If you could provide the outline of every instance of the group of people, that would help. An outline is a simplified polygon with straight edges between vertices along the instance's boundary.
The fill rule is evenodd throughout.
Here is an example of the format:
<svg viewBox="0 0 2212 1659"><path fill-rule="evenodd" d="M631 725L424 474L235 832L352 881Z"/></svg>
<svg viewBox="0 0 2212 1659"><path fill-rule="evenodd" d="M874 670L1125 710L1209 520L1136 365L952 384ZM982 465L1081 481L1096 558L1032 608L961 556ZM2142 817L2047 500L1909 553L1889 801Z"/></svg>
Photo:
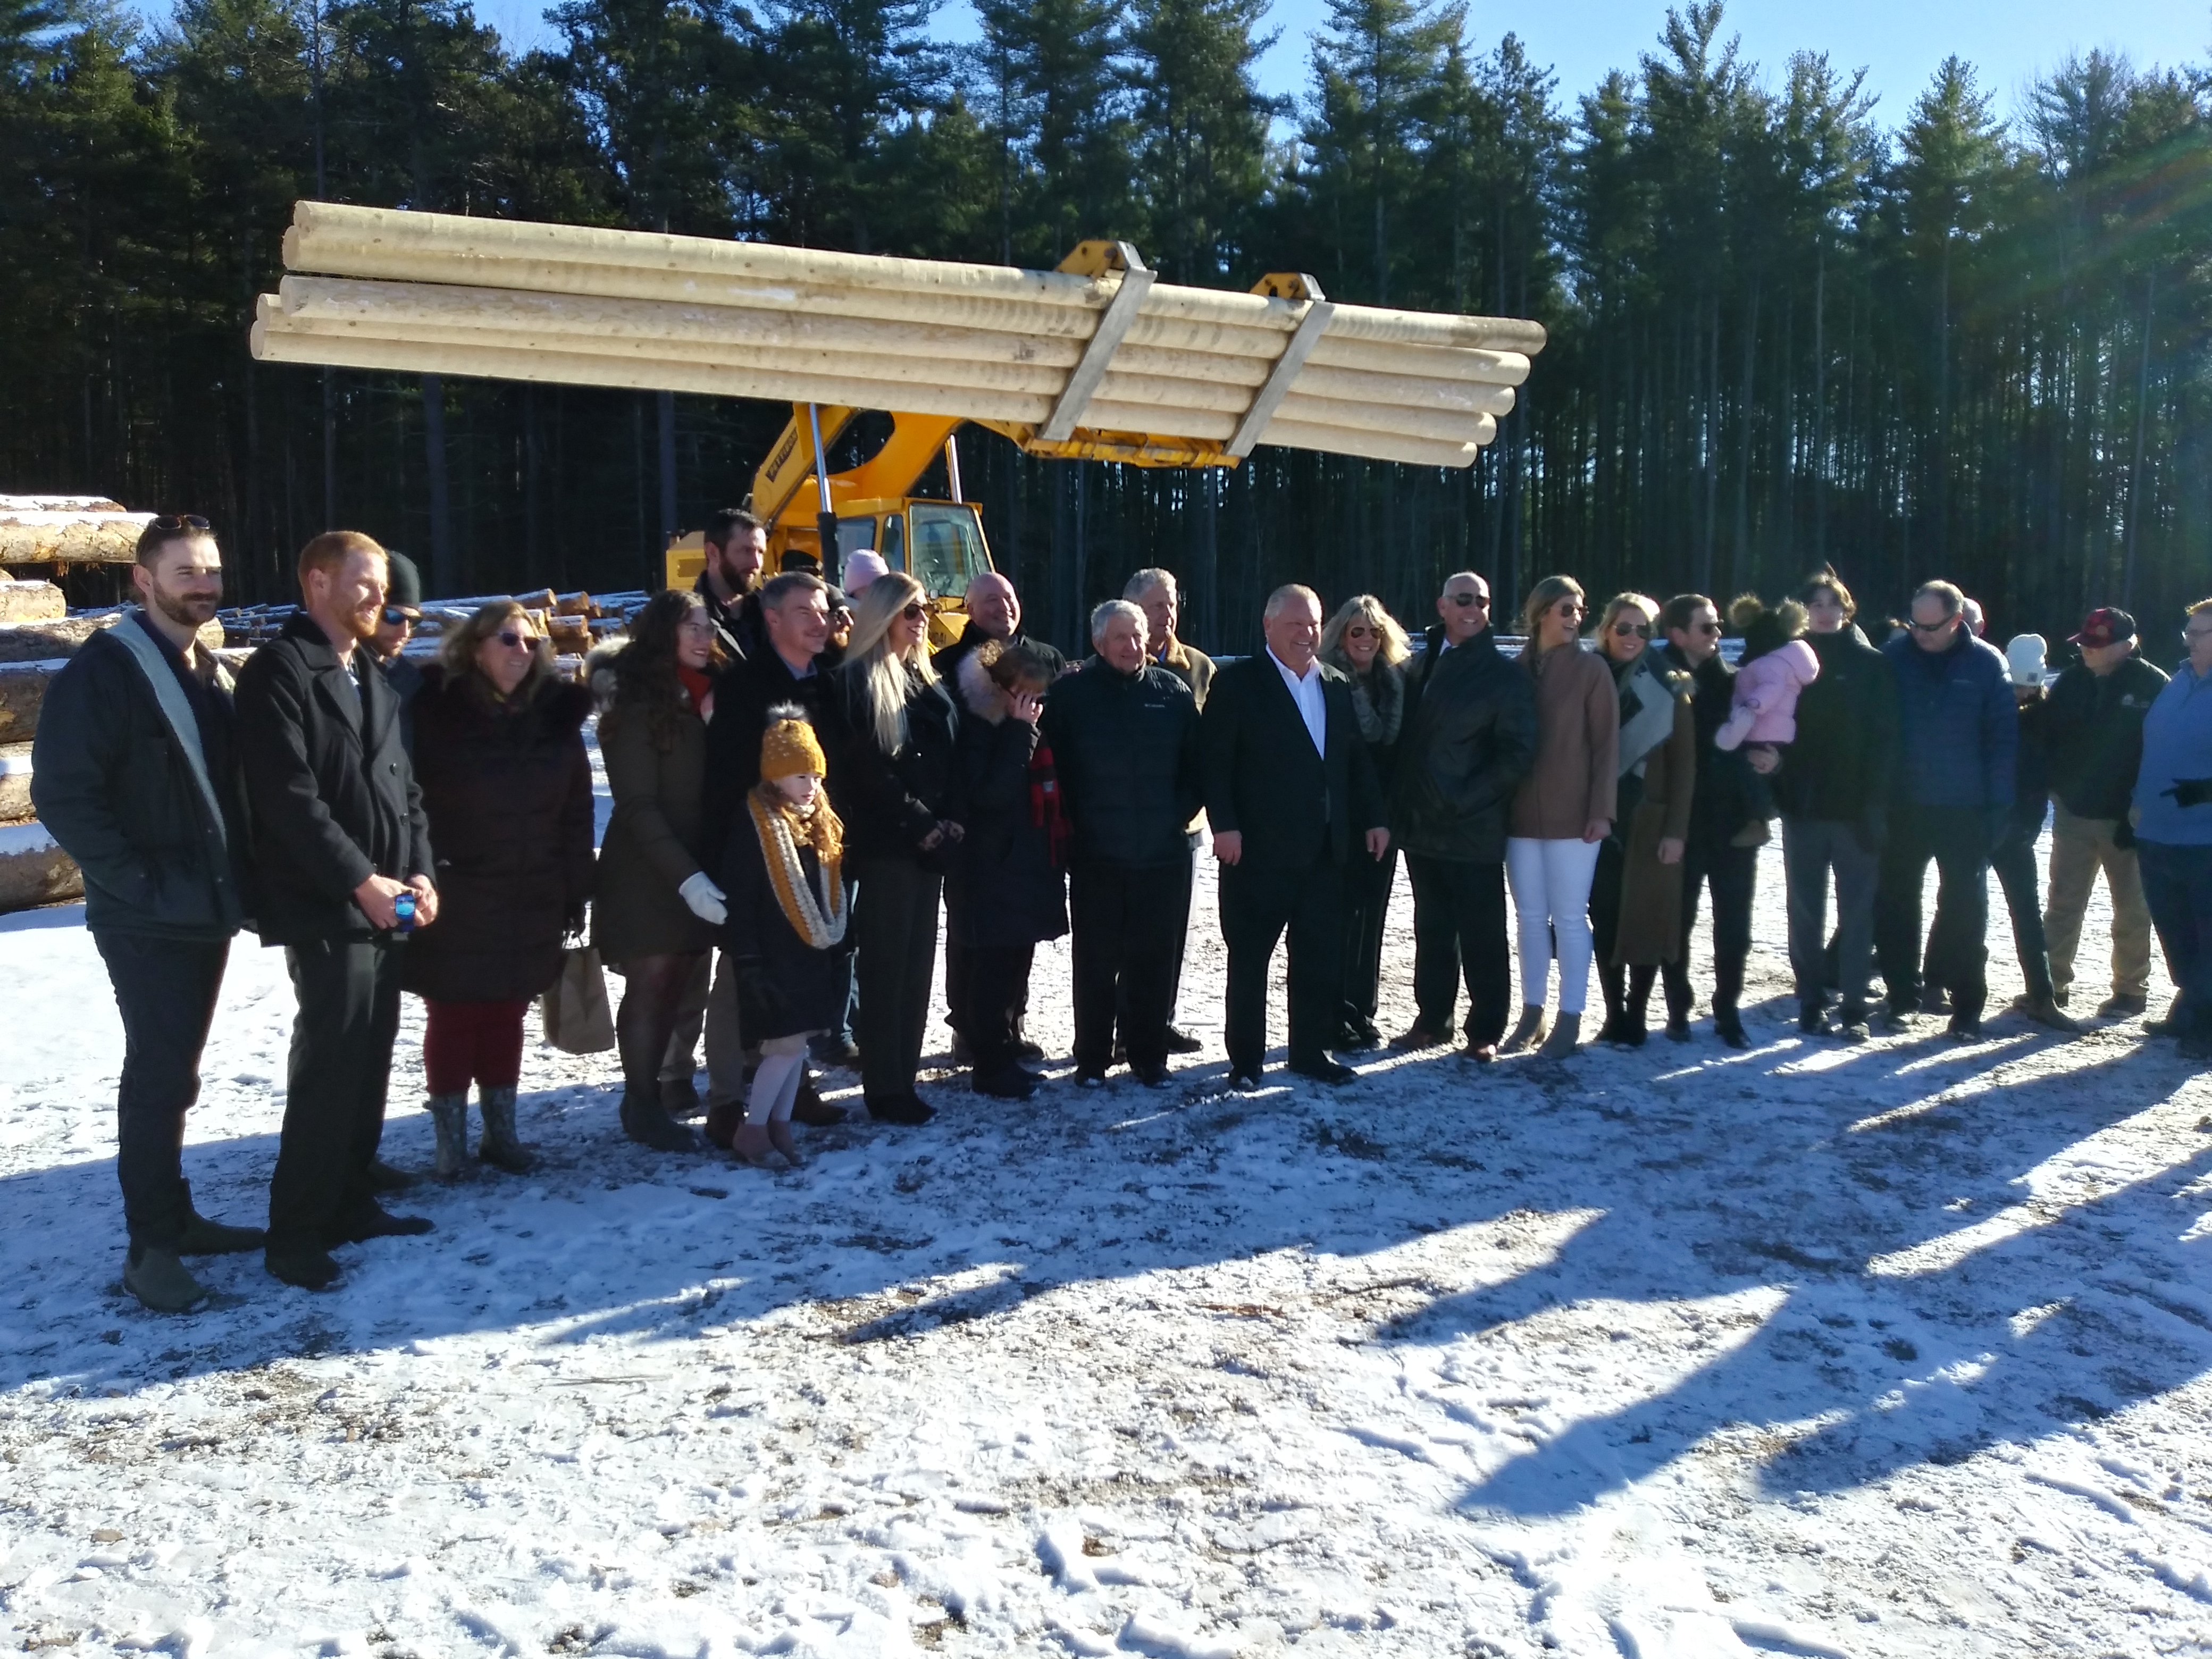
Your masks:
<svg viewBox="0 0 2212 1659"><path fill-rule="evenodd" d="M1853 1042L1937 1011L1961 1039L1978 1036L1986 999L1986 872L1996 869L2012 910L2030 1018L2065 1030L2089 886L2101 871L2113 896L2112 1018L2143 1014L2154 924L2182 995L2160 1026L2212 1057L2212 600L2192 608L2173 680L2141 659L2124 612L2093 612L2054 686L2034 635L1999 653L1977 636L1973 602L1937 580L1878 648L1832 569L1778 605L1736 601L1737 663L1710 598L1621 593L1595 611L1572 579L1547 577L1527 596L1517 653L1500 649L1482 576L1450 575L1420 647L1372 595L1336 609L1295 584L1267 598L1259 653L1218 665L1180 639L1176 579L1147 568L1091 615L1091 654L1075 662L1024 632L1018 594L995 572L970 585L960 636L932 651L930 598L910 575L856 554L839 590L804 568L767 574L765 526L734 509L714 516L698 587L660 592L571 682L526 609L497 600L445 632L434 663L403 654L422 601L413 566L356 532L318 535L300 555L300 609L234 678L199 638L222 595L221 550L204 520L157 518L139 543L136 609L90 641L48 691L33 769L40 817L85 872L88 924L110 972L126 1036L118 1127L129 1288L149 1308L185 1310L206 1296L185 1256L258 1248L276 1278L315 1290L335 1282L338 1244L432 1228L380 1201L419 1179L377 1157L403 990L424 1001L423 1066L439 1178L533 1165L515 1121L526 1015L585 933L623 985L615 1022L625 1133L669 1152L713 1142L757 1166L801 1161L792 1122L836 1122L811 1066L857 1064L866 1115L907 1126L933 1115L916 1090L941 941L955 1054L978 1094L1028 1099L1045 1055L1025 1029L1036 946L1071 935L1074 1081L1098 1088L1117 1065L1153 1088L1197 1042L1175 1023L1203 822L1218 865L1230 1087L1256 1088L1266 1064L1271 963L1287 937L1289 1070L1328 1085L1357 1075L1340 1055L1377 1046L1384 921L1401 853L1413 895L1415 1018L1396 1047L1566 1057L1587 1039L1641 1046L1658 985L1669 1038L1691 1038L1690 939L1700 902L1712 905L1711 1029L1738 1048L1758 852L1780 822L1800 1027ZM179 1151L231 940L244 927L284 951L298 1005L266 1231L210 1221L194 1208ZM613 813L596 849L586 727L594 714ZM2032 852L2051 799L2058 811L2046 909ZM1933 861L1941 896L1923 939L1920 896ZM1604 1021L1583 1029L1593 966Z"/></svg>

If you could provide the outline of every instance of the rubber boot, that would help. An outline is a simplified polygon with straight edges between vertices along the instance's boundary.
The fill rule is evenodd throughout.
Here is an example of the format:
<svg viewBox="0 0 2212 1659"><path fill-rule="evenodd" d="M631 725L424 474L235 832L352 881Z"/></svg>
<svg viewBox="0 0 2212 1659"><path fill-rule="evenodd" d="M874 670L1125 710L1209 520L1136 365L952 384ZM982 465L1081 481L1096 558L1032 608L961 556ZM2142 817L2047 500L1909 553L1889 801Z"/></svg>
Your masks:
<svg viewBox="0 0 2212 1659"><path fill-rule="evenodd" d="M1649 1002L1658 975L1657 967L1650 965L1638 965L1630 969L1628 989L1623 1012L1621 1031L1618 1041L1622 1046L1641 1048L1647 1041Z"/></svg>
<svg viewBox="0 0 2212 1659"><path fill-rule="evenodd" d="M534 1169L538 1162L533 1149L520 1142L515 1127L516 1090L514 1085L483 1088L480 1092L483 1130L477 1153L479 1161L513 1174L525 1174Z"/></svg>
<svg viewBox="0 0 2212 1659"><path fill-rule="evenodd" d="M1606 1010L1605 1020L1595 1039L1601 1042L1626 1044L1631 1041L1626 1035L1627 1018L1626 1007L1628 970L1623 966L1608 963L1598 967L1597 975Z"/></svg>
<svg viewBox="0 0 2212 1659"><path fill-rule="evenodd" d="M433 1172L439 1180L449 1182L471 1177L474 1171L466 1145L467 1095L460 1093L430 1097L428 1103L435 1133L435 1160Z"/></svg>

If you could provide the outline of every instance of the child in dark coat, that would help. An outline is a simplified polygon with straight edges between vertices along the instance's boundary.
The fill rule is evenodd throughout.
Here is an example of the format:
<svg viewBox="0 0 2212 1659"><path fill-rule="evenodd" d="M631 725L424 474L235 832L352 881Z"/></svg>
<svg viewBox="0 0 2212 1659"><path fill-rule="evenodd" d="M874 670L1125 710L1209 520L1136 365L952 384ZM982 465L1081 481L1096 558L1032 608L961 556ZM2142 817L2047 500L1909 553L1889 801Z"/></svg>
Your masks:
<svg viewBox="0 0 2212 1659"><path fill-rule="evenodd" d="M761 753L761 779L731 830L723 872L727 910L723 941L737 976L741 1030L761 1050L742 1125L735 1132L732 1150L749 1164L765 1168L771 1148L793 1168L800 1162L789 1120L803 1079L808 1039L836 1026L842 1011L848 908L841 869L844 830L822 786L827 762L804 709L785 703L768 709Z"/></svg>

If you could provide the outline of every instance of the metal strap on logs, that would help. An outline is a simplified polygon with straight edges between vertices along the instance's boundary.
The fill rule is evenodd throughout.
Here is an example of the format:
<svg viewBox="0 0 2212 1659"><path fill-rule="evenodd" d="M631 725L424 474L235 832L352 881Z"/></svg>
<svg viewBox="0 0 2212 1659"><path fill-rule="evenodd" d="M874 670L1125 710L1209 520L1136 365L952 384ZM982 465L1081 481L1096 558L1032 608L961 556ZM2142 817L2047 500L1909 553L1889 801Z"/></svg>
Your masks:
<svg viewBox="0 0 2212 1659"><path fill-rule="evenodd" d="M1121 282L1055 404L1036 435L1048 441L1063 441L1072 436L1109 368L1114 355L1136 320L1144 300L1158 277L1133 246L1124 241L1085 241L1060 264L1060 270L1101 277L1109 270L1121 270Z"/></svg>
<svg viewBox="0 0 2212 1659"><path fill-rule="evenodd" d="M1307 310L1224 448L1226 453L1240 459L1249 454L1327 329L1335 309L1311 276L1301 273L1270 273L1250 290L1259 295L1306 302Z"/></svg>

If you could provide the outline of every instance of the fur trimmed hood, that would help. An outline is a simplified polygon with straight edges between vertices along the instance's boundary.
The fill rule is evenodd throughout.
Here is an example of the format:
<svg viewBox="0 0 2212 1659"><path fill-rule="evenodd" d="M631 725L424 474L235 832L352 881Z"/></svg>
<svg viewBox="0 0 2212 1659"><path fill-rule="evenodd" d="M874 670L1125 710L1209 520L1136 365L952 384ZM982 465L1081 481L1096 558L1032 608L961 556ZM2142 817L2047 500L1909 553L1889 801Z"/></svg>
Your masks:
<svg viewBox="0 0 2212 1659"><path fill-rule="evenodd" d="M959 659L955 672L955 681L963 710L995 726L1008 717L1006 699L984 665L979 661L977 653L970 650Z"/></svg>

